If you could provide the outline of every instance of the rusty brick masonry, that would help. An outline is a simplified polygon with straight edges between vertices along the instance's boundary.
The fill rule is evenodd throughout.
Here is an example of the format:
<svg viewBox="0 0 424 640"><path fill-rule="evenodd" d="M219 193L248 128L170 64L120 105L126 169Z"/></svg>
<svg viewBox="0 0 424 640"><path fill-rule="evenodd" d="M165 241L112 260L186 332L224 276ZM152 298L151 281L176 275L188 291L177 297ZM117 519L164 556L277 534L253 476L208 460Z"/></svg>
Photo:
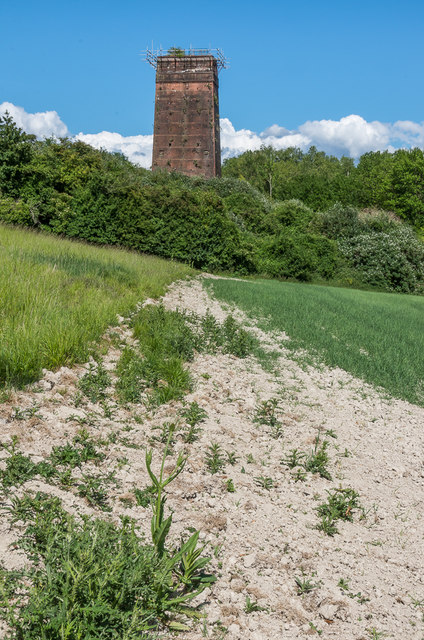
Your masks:
<svg viewBox="0 0 424 640"><path fill-rule="evenodd" d="M200 175L208 177L221 176L217 59L212 55L164 55L157 57L155 113L152 169L174 170L189 175Z"/></svg>

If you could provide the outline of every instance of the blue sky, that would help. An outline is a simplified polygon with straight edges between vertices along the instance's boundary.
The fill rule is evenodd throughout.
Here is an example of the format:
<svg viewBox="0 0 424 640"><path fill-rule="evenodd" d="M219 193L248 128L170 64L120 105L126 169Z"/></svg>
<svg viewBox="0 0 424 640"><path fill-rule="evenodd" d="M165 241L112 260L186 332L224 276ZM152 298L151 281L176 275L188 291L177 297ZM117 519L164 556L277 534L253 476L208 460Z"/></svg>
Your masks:
<svg viewBox="0 0 424 640"><path fill-rule="evenodd" d="M263 140L286 139L283 144L299 141L299 146L312 142L331 152L344 152L343 136L347 134L346 150L351 156L367 147L392 148L400 145L424 144L424 96L422 35L424 24L424 3L417 0L321 1L314 0L245 2L218 0L214 2L163 0L159 3L130 0L97 0L39 1L21 0L14 3L0 0L0 55L3 62L0 77L0 102L22 107L26 114L55 111L70 135L109 132L125 137L150 136L153 130L154 88L154 71L138 54L153 41L154 46L221 47L230 61L230 67L220 74L220 109L230 149L232 136L238 139L238 152ZM369 123L381 123L391 130L375 129L364 131ZM336 123L314 128L306 124L312 121ZM341 120L353 114L360 120ZM398 121L410 123L399 127L392 128ZM352 137L359 136L357 145L352 144Z"/></svg>

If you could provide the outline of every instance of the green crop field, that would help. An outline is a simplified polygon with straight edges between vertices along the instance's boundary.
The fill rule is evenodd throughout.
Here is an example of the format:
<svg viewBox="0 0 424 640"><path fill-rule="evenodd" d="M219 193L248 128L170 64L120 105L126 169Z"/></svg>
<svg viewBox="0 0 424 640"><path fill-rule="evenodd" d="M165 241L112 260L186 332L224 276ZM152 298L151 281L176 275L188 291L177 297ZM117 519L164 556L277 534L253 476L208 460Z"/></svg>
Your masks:
<svg viewBox="0 0 424 640"><path fill-rule="evenodd" d="M162 294L169 283L194 271L182 264L114 249L95 247L0 225L0 385L20 386L38 379L42 368L54 368L86 359L94 342L98 341L107 326L116 322L116 314L126 314L139 301L149 296L155 297Z"/></svg>
<svg viewBox="0 0 424 640"><path fill-rule="evenodd" d="M330 287L271 281L253 281L245 282L222 279L208 281L207 286L212 288L215 295L223 301L236 304L250 316L258 319L261 326L270 329L285 331L292 339L284 345L294 350L305 349L331 367L339 367L372 384L382 387L392 395L420 405L424 405L424 297L384 293L378 293Z"/></svg>

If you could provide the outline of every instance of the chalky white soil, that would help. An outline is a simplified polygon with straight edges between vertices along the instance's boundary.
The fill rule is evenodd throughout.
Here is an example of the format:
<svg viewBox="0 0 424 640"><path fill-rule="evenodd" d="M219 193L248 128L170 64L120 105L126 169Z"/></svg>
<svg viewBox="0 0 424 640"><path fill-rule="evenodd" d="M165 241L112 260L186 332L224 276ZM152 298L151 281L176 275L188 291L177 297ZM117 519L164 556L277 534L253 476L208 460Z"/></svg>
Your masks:
<svg viewBox="0 0 424 640"><path fill-rule="evenodd" d="M177 538L190 527L197 527L213 558L212 567L219 579L201 598L208 621L183 636L185 640L216 639L271 640L316 637L346 639L389 638L419 640L424 639L424 472L423 459L424 409L390 398L339 369L303 368L289 357L284 347L288 336L263 333L250 324L249 329L258 335L265 347L280 350L274 373L265 372L254 358L241 359L226 355L197 355L189 366L195 386L185 402L196 401L208 414L198 441L188 446L178 439L174 451L188 447L189 460L182 475L170 486L167 507L174 510L172 534ZM182 402L162 406L153 414L140 405L116 409L112 419L104 418L101 406L88 403L75 409L74 399L78 381L86 367L47 372L35 389L16 393L7 404L0 405L0 430L3 443L17 434L20 449L37 461L49 455L53 446L70 441L80 427L72 415L89 416L88 429L93 437L106 437L115 430L119 441L106 449L105 471L116 469L121 487L110 492L114 519L123 513L134 518L149 535L150 511L135 505L131 488L149 485L143 451L161 423L174 420ZM316 507L326 499L328 489L352 487L359 493L362 509L354 512L353 522L338 522L339 533L332 538L318 531ZM294 448L309 452L318 433L329 441L331 481L309 474L300 482L280 460ZM173 285L163 300L166 307L204 314L208 308L221 321L229 311L205 293L201 278ZM62 497L65 508L76 513L98 513L77 496L39 481L31 481L18 491L39 489ZM269 428L254 421L257 406L272 398L278 399L277 417L283 425L283 437L274 440ZM214 476L207 471L204 457L210 443L219 443L223 451L237 453L238 461ZM0 529L0 554L7 567L21 566L25 559L9 546L16 536L4 515ZM26 408L37 404L40 416L24 420L13 419L14 407ZM112 372L122 349L111 346L104 364ZM299 596L295 578L310 579L316 588ZM132 338L123 319L117 331L123 344ZM265 491L256 481L261 476L273 479L273 487ZM264 610L245 612L247 597ZM226 491L226 479L234 480L235 493ZM125 457L129 463L119 468L118 459ZM159 446L153 460L158 462L162 451ZM239 320L246 321L240 311L234 312ZM349 586L343 590L338 584L341 579Z"/></svg>

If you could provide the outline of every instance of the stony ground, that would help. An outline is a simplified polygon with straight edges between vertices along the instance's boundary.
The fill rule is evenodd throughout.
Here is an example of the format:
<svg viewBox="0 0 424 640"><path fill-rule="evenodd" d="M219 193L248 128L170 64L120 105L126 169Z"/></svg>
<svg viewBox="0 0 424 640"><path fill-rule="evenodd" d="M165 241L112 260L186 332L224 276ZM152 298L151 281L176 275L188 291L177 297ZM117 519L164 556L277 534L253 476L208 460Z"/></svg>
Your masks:
<svg viewBox="0 0 424 640"><path fill-rule="evenodd" d="M183 474L169 486L168 507L174 509L174 536L192 527L198 528L213 558L213 567L220 578L202 597L208 620L183 637L187 640L199 640L203 637L254 640L294 639L312 636L345 639L389 638L419 640L424 639L424 522L423 409L385 396L343 371L300 366L285 350L287 335L268 335L250 325L265 347L280 352L273 372L264 370L253 357L242 359L226 355L197 355L189 366L195 385L185 402L195 401L208 413L198 440L188 446L189 459ZM127 513L149 532L150 511L135 504L132 488L149 485L143 451L164 422L175 420L182 402L162 406L153 413L141 405L123 409L114 404L112 387L108 408L82 400L76 385L87 367L48 372L30 391L18 392L0 407L1 440L5 442L18 435L20 449L37 462L50 454L52 447L72 438L83 425L95 437L110 439L104 469L116 470L120 488L111 488L112 518ZM221 321L229 311L208 297L199 279L173 285L163 300L166 307L204 314L208 308ZM360 507L352 510L352 521L338 521L334 537L318 530L317 506L326 501L330 489L353 488L359 495ZM318 436L320 445L327 440L331 480L283 464L294 448L309 454ZM61 496L65 508L79 513L99 513L77 495L38 481L31 481L18 491L38 489ZM25 559L9 546L15 536L4 517L0 529L0 554L7 567L20 567ZM123 318L103 360L112 375L124 343L133 340ZM210 444L219 443L227 464L219 473L209 474L204 459ZM258 423L258 409L274 401L276 426ZM174 452L187 446L177 439ZM235 491L227 491L227 480L232 479Z"/></svg>

